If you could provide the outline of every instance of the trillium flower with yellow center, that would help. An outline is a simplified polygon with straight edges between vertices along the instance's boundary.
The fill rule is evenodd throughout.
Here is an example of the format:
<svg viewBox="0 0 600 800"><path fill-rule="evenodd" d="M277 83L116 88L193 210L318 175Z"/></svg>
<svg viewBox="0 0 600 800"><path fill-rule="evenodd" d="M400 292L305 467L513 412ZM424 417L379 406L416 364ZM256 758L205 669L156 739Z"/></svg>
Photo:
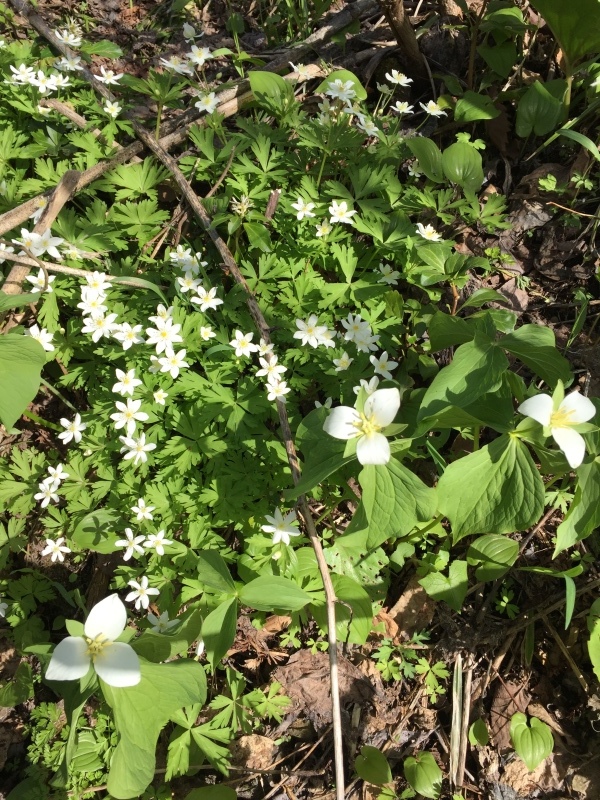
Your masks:
<svg viewBox="0 0 600 800"><path fill-rule="evenodd" d="M333 409L324 423L324 431L336 439L348 440L358 438L356 452L359 462L364 465L382 465L387 463L391 456L390 447L384 431L393 421L400 407L400 394L397 388L378 389L365 400L362 413L356 408L341 406Z"/></svg>
<svg viewBox="0 0 600 800"><path fill-rule="evenodd" d="M141 678L139 658L131 646L127 643L114 641L125 630L127 615L125 607L117 595L113 593L93 607L85 623L83 636L79 637L69 636L56 646L45 676L47 680L55 681L78 680L86 675L91 665L99 678L109 685L122 688L137 685Z"/></svg>
<svg viewBox="0 0 600 800"><path fill-rule="evenodd" d="M562 384L560 384L553 398L546 394L537 395L524 401L518 408L519 412L535 420L544 426L545 434L549 433L565 456L571 468L575 469L580 466L585 456L585 441L579 432L575 430L575 426L586 423L596 415L596 408L590 400L576 391L563 398Z"/></svg>

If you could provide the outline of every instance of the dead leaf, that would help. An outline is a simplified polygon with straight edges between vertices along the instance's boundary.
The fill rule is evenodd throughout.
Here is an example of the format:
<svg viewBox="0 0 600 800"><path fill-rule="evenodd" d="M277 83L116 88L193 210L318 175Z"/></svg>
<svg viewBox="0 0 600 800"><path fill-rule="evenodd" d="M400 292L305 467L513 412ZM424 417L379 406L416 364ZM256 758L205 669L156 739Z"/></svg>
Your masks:
<svg viewBox="0 0 600 800"><path fill-rule="evenodd" d="M508 681L499 683L490 711L490 735L500 753L511 748L510 739L510 721L512 716L518 712L524 713L532 697L525 691L525 685Z"/></svg>
<svg viewBox="0 0 600 800"><path fill-rule="evenodd" d="M432 621L436 606L435 602L429 597L423 588L419 585L417 576L412 576L397 603L390 609L389 614L395 621L400 631L409 639L418 631L426 630Z"/></svg>
<svg viewBox="0 0 600 800"><path fill-rule="evenodd" d="M274 741L267 737L256 734L250 735L243 735L230 744L230 749L233 765L247 768L249 770L255 769L264 770L268 769L272 766L278 747Z"/></svg>
<svg viewBox="0 0 600 800"><path fill-rule="evenodd" d="M506 282L499 290L501 294L508 298L511 302L509 308L517 313L521 313L527 309L529 302L529 297L526 291L518 287L517 284L516 279L513 278Z"/></svg>

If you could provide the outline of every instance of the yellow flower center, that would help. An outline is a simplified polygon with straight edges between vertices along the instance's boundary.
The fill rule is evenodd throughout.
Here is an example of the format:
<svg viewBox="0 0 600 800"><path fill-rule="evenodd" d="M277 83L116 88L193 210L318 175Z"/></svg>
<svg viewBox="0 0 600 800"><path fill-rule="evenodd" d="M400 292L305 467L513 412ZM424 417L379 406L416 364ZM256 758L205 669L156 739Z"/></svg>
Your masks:
<svg viewBox="0 0 600 800"><path fill-rule="evenodd" d="M373 416L367 417L364 413L360 413L360 420L352 423L362 434L368 437L378 432L383 428L375 421Z"/></svg>
<svg viewBox="0 0 600 800"><path fill-rule="evenodd" d="M93 639L86 637L86 641L88 645L87 654L94 660L104 649L112 644L110 640L102 634L100 633Z"/></svg>
<svg viewBox="0 0 600 800"><path fill-rule="evenodd" d="M559 408L559 409L552 414L550 420L550 428L567 428L575 424L571 419L574 412L573 409L569 410Z"/></svg>

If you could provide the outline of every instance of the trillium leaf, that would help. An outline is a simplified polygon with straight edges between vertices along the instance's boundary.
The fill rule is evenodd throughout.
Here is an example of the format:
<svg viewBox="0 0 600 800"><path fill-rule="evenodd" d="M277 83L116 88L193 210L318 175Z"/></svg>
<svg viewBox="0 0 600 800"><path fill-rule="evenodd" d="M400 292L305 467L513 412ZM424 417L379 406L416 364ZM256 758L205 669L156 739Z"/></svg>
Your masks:
<svg viewBox="0 0 600 800"><path fill-rule="evenodd" d="M375 785L382 786L393 781L390 765L384 754L377 748L366 745L361 748L361 752L355 761L355 769L360 778L367 782Z"/></svg>
<svg viewBox="0 0 600 800"><path fill-rule="evenodd" d="M297 611L309 604L312 598L292 580L277 576L260 576L242 587L239 593L239 600L243 604L260 611L272 611L276 610Z"/></svg>
<svg viewBox="0 0 600 800"><path fill-rule="evenodd" d="M596 458L592 461L581 465L577 471L578 482L574 497L567 514L558 528L554 557L563 551L589 536L596 528L600 527L600 459Z"/></svg>
<svg viewBox="0 0 600 800"><path fill-rule="evenodd" d="M130 644L138 655L147 660L156 663L165 661L186 652L191 643L199 638L202 627L202 615L200 611L196 610L174 630L164 633L159 633L152 630L145 631L141 636Z"/></svg>
<svg viewBox="0 0 600 800"><path fill-rule="evenodd" d="M554 34L571 65L587 54L595 55L600 52L600 3L596 0L580 0L576 3L570 4L566 3L562 0L535 0L532 4L542 15Z"/></svg>
<svg viewBox="0 0 600 800"><path fill-rule="evenodd" d="M457 101L454 112L454 117L456 121L465 122L471 122L479 120L488 120L496 118L500 113L499 109L495 107L493 101L489 96L480 94L469 90Z"/></svg>
<svg viewBox="0 0 600 800"><path fill-rule="evenodd" d="M480 189L484 179L481 154L471 145L464 142L456 142L445 149L442 155L442 168L447 179L461 187L464 191L476 192Z"/></svg>
<svg viewBox="0 0 600 800"><path fill-rule="evenodd" d="M404 765L404 776L412 788L417 792L425 797L433 800L437 800L441 793L443 774L432 754L428 752L421 752L415 757L410 757L405 760Z"/></svg>
<svg viewBox="0 0 600 800"><path fill-rule="evenodd" d="M137 686L125 688L117 688L101 683L102 691L107 702L112 708L119 741L112 757L106 790L117 800L128 800L142 794L153 779L156 765L155 752L158 736L173 714L183 706L206 702L206 677L202 666L194 661L182 660L160 665L141 661L142 678Z"/></svg>
<svg viewBox="0 0 600 800"><path fill-rule="evenodd" d="M473 341L463 344L456 350L452 363L440 371L425 393L418 416L419 421L452 406L463 408L472 404L482 395L497 389L508 366L507 358L494 342L478 332Z"/></svg>
<svg viewBox="0 0 600 800"><path fill-rule="evenodd" d="M512 715L510 726L510 737L515 750L525 763L529 771L535 770L540 763L551 754L554 744L553 736L548 725L535 717L530 717L529 725L525 714L519 712Z"/></svg>
<svg viewBox="0 0 600 800"><path fill-rule="evenodd" d="M366 590L355 580L347 576L333 573L331 577L336 595L341 602L336 605L335 609L337 624L336 628L338 641L356 644L364 644L367 640L372 627L373 611L371 600ZM318 605L313 602L311 609L312 613L320 627L325 631L327 627L327 615L324 603Z"/></svg>
<svg viewBox="0 0 600 800"><path fill-rule="evenodd" d="M527 324L500 339L500 345L518 358L545 381L553 389L559 380L568 385L572 379L572 375L569 363L556 349L554 332L549 328L541 325Z"/></svg>
<svg viewBox="0 0 600 800"><path fill-rule="evenodd" d="M211 589L217 592L228 593L235 592L235 584L230 574L226 563L220 554L215 550L204 550L197 553L197 566L200 582L206 586L208 591Z"/></svg>
<svg viewBox="0 0 600 800"><path fill-rule="evenodd" d="M439 572L431 572L418 582L434 600L444 600L454 611L460 611L468 590L468 569L466 561L455 560L450 564L448 577Z"/></svg>
<svg viewBox="0 0 600 800"><path fill-rule="evenodd" d="M442 154L438 146L430 139L423 137L417 137L406 140L406 144L412 153L417 159L420 167L428 178L436 183L440 183L444 182L444 175L442 167Z"/></svg>
<svg viewBox="0 0 600 800"><path fill-rule="evenodd" d="M517 559L519 551L519 544L506 536L495 534L490 534L477 538L469 547L467 553L467 560L469 564L478 564L476 571L476 578L481 581L489 581L494 580L504 575Z"/></svg>
<svg viewBox="0 0 600 800"><path fill-rule="evenodd" d="M454 462L447 467L438 484L439 509L451 522L455 542L469 534L491 532L498 534L524 530L535 524L542 515L544 506L544 483L526 447L513 436L503 435L479 450Z"/></svg>
<svg viewBox="0 0 600 800"><path fill-rule="evenodd" d="M238 605L236 597L232 597L219 605L205 617L202 627L202 636L205 646L208 660L213 670L232 644L235 637Z"/></svg>
<svg viewBox="0 0 600 800"><path fill-rule="evenodd" d="M0 422L10 431L38 392L40 383L41 371L46 362L46 353L41 345L29 335L8 334L0 337Z"/></svg>

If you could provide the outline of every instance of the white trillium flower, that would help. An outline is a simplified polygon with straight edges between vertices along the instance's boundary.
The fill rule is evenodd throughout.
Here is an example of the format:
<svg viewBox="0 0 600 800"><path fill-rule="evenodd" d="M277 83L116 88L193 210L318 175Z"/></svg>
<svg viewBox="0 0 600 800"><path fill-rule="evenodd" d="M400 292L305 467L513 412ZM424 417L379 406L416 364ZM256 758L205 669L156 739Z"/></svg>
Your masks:
<svg viewBox="0 0 600 800"><path fill-rule="evenodd" d="M169 620L169 615L167 610L158 616L154 615L151 611L147 614L147 618L151 625L152 632L161 633L166 633L173 628L178 625L180 621L177 619L173 620Z"/></svg>
<svg viewBox="0 0 600 800"><path fill-rule="evenodd" d="M332 410L324 424L324 431L333 437L343 440L358 438L356 452L359 462L364 465L374 464L379 465L386 464L391 456L390 447L383 430L392 423L400 407L400 394L397 388L378 389L366 399L362 413L355 408L345 406L337 407Z"/></svg>
<svg viewBox="0 0 600 800"><path fill-rule="evenodd" d="M68 444L72 439L77 443L81 442L82 436L82 431L86 429L87 425L81 421L81 417L78 412L72 422L65 418L60 418L60 423L66 430L58 435L58 438L62 440L64 444Z"/></svg>
<svg viewBox="0 0 600 800"><path fill-rule="evenodd" d="M421 236L429 241L438 241L442 238L441 234L434 229L432 225L425 226L421 223L417 223L417 233Z"/></svg>
<svg viewBox="0 0 600 800"><path fill-rule="evenodd" d="M130 560L134 553L141 554L145 553L141 543L146 537L143 535L134 536L133 531L129 528L125 528L124 532L126 537L127 538L115 541L115 546L126 548L123 556L123 560L126 561Z"/></svg>
<svg viewBox="0 0 600 800"><path fill-rule="evenodd" d="M155 510L155 507L146 505L145 499L141 498L137 501L137 505L135 505L130 509L136 514L136 518L138 521L147 520L152 520L153 518L152 511Z"/></svg>
<svg viewBox="0 0 600 800"><path fill-rule="evenodd" d="M60 537L55 541L46 538L46 547L41 551L41 555L44 556L51 555L51 561L54 562L58 560L60 562L64 562L64 554L72 552L70 548L62 544L65 540L64 537Z"/></svg>
<svg viewBox="0 0 600 800"><path fill-rule="evenodd" d="M550 434L560 449L564 454L571 468L575 469L580 466L585 456L585 442L580 433L574 430L574 426L588 422L596 415L596 408L590 400L577 392L572 392L561 401L557 407L552 397L546 394L537 395L524 401L518 408L519 412L535 420L549 430Z"/></svg>
<svg viewBox="0 0 600 800"><path fill-rule="evenodd" d="M126 372L116 368L116 376L118 380L112 387L112 392L117 393L123 396L128 395L133 396L136 387L142 385L142 381L135 377L135 370L133 369Z"/></svg>
<svg viewBox="0 0 600 800"><path fill-rule="evenodd" d="M287 513L284 518L280 508L276 507L274 511L273 515L265 515L268 524L260 526L262 531L273 534L273 544L277 544L283 542L288 545L290 544L290 538L300 535L297 521L296 514L293 510Z"/></svg>
<svg viewBox="0 0 600 800"><path fill-rule="evenodd" d="M141 679L139 657L128 643L114 641L125 630L127 615L125 607L117 595L113 593L93 607L85 623L83 637L68 637L58 644L54 650L45 676L47 680L59 681L80 679L86 675L91 665L100 679L109 685L122 688L137 685Z"/></svg>
<svg viewBox="0 0 600 800"><path fill-rule="evenodd" d="M148 609L150 602L150 596L161 594L158 589L148 587L148 576L143 576L139 582L132 580L127 584L135 590L129 593L125 598L127 602L135 601L135 606L136 610L140 610L140 608Z"/></svg>

